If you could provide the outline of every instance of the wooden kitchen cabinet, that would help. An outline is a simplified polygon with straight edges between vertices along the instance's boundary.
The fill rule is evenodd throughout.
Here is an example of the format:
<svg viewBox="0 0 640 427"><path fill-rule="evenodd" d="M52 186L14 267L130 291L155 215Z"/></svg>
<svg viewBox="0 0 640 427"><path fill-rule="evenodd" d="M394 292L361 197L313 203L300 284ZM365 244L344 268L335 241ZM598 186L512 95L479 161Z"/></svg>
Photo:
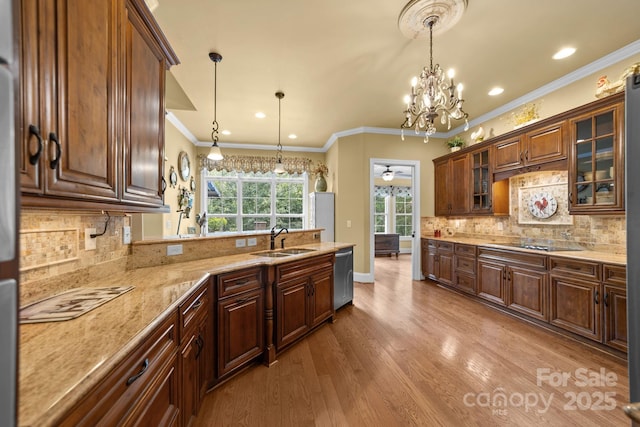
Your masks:
<svg viewBox="0 0 640 427"><path fill-rule="evenodd" d="M276 349L279 351L300 338L320 324L332 317L334 313L333 306L333 274L334 254L329 254L281 264L275 267L276 284L275 288L276 334Z"/></svg>
<svg viewBox="0 0 640 427"><path fill-rule="evenodd" d="M548 292L547 257L544 255L522 252L497 249L480 248L478 259L478 296L498 304L503 305L514 311L542 320L548 320Z"/></svg>
<svg viewBox="0 0 640 427"><path fill-rule="evenodd" d="M550 257L551 282L550 287L550 323L574 333L600 342L602 338L601 324L603 299L600 282L600 263L556 257Z"/></svg>
<svg viewBox="0 0 640 427"><path fill-rule="evenodd" d="M533 172L542 169L540 165L547 165L557 162L564 162L567 158L566 124L563 120L558 122L536 127L518 135L510 136L503 140L497 141L494 145L494 172L498 173L517 169L519 173Z"/></svg>
<svg viewBox="0 0 640 427"><path fill-rule="evenodd" d="M20 68L18 113L20 124L18 128L22 206L76 209L144 210L163 206L162 185L164 146L164 77L166 68L179 62L142 0L123 0L95 3L80 0L35 0L20 2Z"/></svg>
<svg viewBox="0 0 640 427"><path fill-rule="evenodd" d="M180 425L179 414L179 364L176 353L178 341L176 312L174 311L151 332L143 342L139 345L102 381L71 409L59 425L66 426L127 425L176 426Z"/></svg>
<svg viewBox="0 0 640 427"><path fill-rule="evenodd" d="M474 245L455 243L454 248L454 276L453 285L464 292L475 295L476 293L476 267L477 263L476 246Z"/></svg>
<svg viewBox="0 0 640 427"><path fill-rule="evenodd" d="M628 352L627 316L626 275L626 267L622 266L617 266L604 264L603 269L604 319L603 343L624 352Z"/></svg>
<svg viewBox="0 0 640 427"><path fill-rule="evenodd" d="M624 143L623 132L624 110L624 98L618 95L593 103L589 111L569 119L570 135L569 180L569 209L571 214L624 214Z"/></svg>
<svg viewBox="0 0 640 427"><path fill-rule="evenodd" d="M264 303L264 290L263 271L262 267L254 267L233 272L222 274L216 277L217 289L217 379L223 379L238 371L261 355L264 348L264 320L265 316Z"/></svg>
<svg viewBox="0 0 640 427"><path fill-rule="evenodd" d="M200 285L186 301L179 306L180 356L181 390L181 403L180 407L183 426L188 426L197 415L199 410L201 401L211 380L211 374L213 335L209 326L210 318L209 314L211 305L209 281Z"/></svg>
<svg viewBox="0 0 640 427"><path fill-rule="evenodd" d="M469 213L469 162L468 154L463 154L435 162L435 210L436 216L449 215L463 215Z"/></svg>
<svg viewBox="0 0 640 427"><path fill-rule="evenodd" d="M453 284L454 272L454 251L453 253L454 243L433 239L426 239L426 272L425 276L433 280L449 285Z"/></svg>

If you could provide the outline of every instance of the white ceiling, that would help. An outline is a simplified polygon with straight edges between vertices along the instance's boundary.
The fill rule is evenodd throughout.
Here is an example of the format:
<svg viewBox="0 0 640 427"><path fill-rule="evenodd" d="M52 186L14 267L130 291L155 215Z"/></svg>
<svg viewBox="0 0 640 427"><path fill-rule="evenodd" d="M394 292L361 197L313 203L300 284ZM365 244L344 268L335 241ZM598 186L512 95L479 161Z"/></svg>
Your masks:
<svg viewBox="0 0 640 427"><path fill-rule="evenodd" d="M243 144L274 146L278 139L278 104L275 92L281 90L286 94L282 102L282 143L286 150L295 147L319 151L334 133L361 127L379 127L397 130L403 119L403 96L408 92L410 79L428 62L428 40L409 40L403 36L397 26L398 15L408 0L160 0L153 13L182 62L170 70L196 110L169 109L198 140L209 142L213 115L213 81L214 65L208 57L209 52L216 51L224 57L218 68L217 118L221 128L233 132L228 136L221 135L222 147ZM637 8L639 0L469 0L467 9L461 20L450 30L434 37L434 61L457 70L456 80L464 84L465 109L472 120L640 39ZM557 61L550 58L558 49L567 45L573 45L578 51L568 59ZM487 93L495 84L506 88L501 96L489 97ZM256 111L266 112L267 118L260 120L253 117ZM298 134L298 140L288 140L288 133Z"/></svg>

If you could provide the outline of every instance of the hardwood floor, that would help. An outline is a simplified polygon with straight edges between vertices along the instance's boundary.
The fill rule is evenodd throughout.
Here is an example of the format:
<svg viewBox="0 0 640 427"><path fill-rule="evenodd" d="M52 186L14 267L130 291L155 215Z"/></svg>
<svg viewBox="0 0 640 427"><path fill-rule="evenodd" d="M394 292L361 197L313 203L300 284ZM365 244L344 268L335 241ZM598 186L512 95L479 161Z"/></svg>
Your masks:
<svg viewBox="0 0 640 427"><path fill-rule="evenodd" d="M628 379L626 362L583 344L526 323L426 281L411 281L409 256L404 255L399 258L375 258L375 284L356 283L354 304L338 311L335 324L326 324L282 355L273 367L255 366L207 395L195 426L495 426L626 426L630 424L620 407L628 403Z"/></svg>

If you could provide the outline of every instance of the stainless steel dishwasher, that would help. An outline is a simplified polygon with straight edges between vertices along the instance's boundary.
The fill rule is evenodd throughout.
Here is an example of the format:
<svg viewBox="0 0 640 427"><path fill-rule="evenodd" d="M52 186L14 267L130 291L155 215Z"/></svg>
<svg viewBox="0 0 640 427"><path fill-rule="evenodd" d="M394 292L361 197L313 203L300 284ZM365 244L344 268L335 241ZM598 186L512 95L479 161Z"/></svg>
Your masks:
<svg viewBox="0 0 640 427"><path fill-rule="evenodd" d="M349 247L338 250L336 253L334 268L334 309L336 310L347 304L352 304L354 292L353 283L353 247Z"/></svg>

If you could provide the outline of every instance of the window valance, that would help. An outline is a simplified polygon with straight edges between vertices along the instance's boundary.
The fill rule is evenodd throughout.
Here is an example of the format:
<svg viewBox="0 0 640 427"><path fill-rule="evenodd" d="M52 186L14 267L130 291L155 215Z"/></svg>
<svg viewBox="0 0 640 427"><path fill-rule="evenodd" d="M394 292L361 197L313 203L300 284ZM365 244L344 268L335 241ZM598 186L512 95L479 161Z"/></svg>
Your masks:
<svg viewBox="0 0 640 427"><path fill-rule="evenodd" d="M198 155L198 161L200 170L204 168L210 171L215 170L222 170L243 172L266 173L274 170L276 161L276 157L260 156L249 156L231 155L225 156L223 160L215 161L209 159L203 155ZM312 160L307 158L297 157L283 157L282 161L285 171L290 174L300 174L310 171Z"/></svg>
<svg viewBox="0 0 640 427"><path fill-rule="evenodd" d="M412 197L411 190L411 186L384 186L376 185L374 188L374 192L375 196L382 197L389 195L405 197Z"/></svg>

